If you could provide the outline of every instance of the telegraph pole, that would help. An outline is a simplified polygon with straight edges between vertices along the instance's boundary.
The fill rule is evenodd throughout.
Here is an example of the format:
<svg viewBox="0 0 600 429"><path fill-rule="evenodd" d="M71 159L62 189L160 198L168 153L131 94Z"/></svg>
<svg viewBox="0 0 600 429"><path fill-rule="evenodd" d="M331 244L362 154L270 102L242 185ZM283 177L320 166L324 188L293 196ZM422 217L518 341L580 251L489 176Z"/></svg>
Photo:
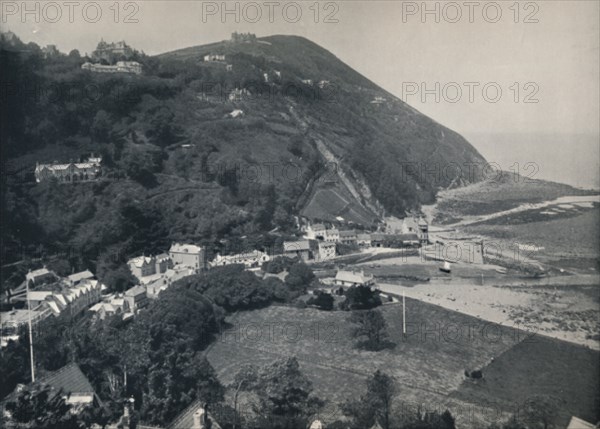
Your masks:
<svg viewBox="0 0 600 429"><path fill-rule="evenodd" d="M32 383L35 382L34 356L33 351L32 323L31 320L31 309L29 295L29 281L30 280L26 279L26 291L27 295L28 315L28 328L29 332L30 352L30 357L31 373Z"/></svg>
<svg viewBox="0 0 600 429"><path fill-rule="evenodd" d="M402 294L403 302L403 334L406 335L406 326L405 301L405 293L403 290L403 296Z"/></svg>

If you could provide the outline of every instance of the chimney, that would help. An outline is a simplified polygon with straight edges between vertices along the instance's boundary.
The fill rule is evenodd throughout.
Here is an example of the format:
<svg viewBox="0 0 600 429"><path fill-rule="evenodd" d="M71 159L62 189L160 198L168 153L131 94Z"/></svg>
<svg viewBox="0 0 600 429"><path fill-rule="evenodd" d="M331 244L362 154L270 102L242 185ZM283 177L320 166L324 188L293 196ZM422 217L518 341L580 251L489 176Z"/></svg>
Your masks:
<svg viewBox="0 0 600 429"><path fill-rule="evenodd" d="M193 418L193 425L191 429L206 429L206 414L204 409L200 408L194 413Z"/></svg>

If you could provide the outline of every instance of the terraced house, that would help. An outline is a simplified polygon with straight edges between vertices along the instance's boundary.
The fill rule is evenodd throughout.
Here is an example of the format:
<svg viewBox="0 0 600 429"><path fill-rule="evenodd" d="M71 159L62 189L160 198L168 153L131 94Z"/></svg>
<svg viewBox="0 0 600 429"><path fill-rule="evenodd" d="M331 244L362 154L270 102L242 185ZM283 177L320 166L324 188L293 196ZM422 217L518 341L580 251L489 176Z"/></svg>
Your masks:
<svg viewBox="0 0 600 429"><path fill-rule="evenodd" d="M34 171L36 182L39 183L52 179L56 179L59 183L70 183L96 180L101 174L101 158L91 156L86 162L76 163L71 162L67 163L58 163L42 164L36 163L36 167Z"/></svg>

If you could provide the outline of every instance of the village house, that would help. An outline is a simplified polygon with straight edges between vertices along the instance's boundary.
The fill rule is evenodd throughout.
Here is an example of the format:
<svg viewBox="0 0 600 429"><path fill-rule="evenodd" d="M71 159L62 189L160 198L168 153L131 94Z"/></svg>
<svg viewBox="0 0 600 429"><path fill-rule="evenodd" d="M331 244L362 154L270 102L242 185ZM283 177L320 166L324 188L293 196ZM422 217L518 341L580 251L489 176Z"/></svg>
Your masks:
<svg viewBox="0 0 600 429"><path fill-rule="evenodd" d="M386 100L385 98L380 96L376 96L371 102L371 104L382 104L386 102Z"/></svg>
<svg viewBox="0 0 600 429"><path fill-rule="evenodd" d="M235 119L236 118L244 116L244 111L240 109L234 109L233 111L228 114L228 116Z"/></svg>
<svg viewBox="0 0 600 429"><path fill-rule="evenodd" d="M340 230L339 233L339 242L343 244L350 245L357 244L357 235L356 231L352 230Z"/></svg>
<svg viewBox="0 0 600 429"><path fill-rule="evenodd" d="M38 308L30 312L26 309L14 309L10 311L0 313L0 327L1 347L6 347L9 341L18 341L19 337L19 333L22 328L28 324L29 317L31 317L32 326L35 328L40 322L50 316L50 310L47 308Z"/></svg>
<svg viewBox="0 0 600 429"><path fill-rule="evenodd" d="M26 296L17 298L14 300L28 300L32 309L38 310L49 309L48 315L58 316L66 311L73 316L78 314L95 303L100 301L102 293L102 284L95 280L86 279L81 281L78 285L71 287L66 280L45 285L39 290L30 290Z"/></svg>
<svg viewBox="0 0 600 429"><path fill-rule="evenodd" d="M57 163L47 164L41 164L37 163L34 172L37 183L54 178L60 183L71 183L83 181L92 181L97 179L101 173L101 168L100 166L101 158L91 156L86 162L78 163L67 163L61 164Z"/></svg>
<svg viewBox="0 0 600 429"><path fill-rule="evenodd" d="M306 85L312 86L313 84L313 80L311 79L302 79L302 83Z"/></svg>
<svg viewBox="0 0 600 429"><path fill-rule="evenodd" d="M116 315L122 315L124 320L130 313L131 314L128 301L124 298L123 294L118 294L105 297L103 301L96 304L89 309L95 314L96 319L103 320L107 317L110 317Z"/></svg>
<svg viewBox="0 0 600 429"><path fill-rule="evenodd" d="M208 54L204 56L204 62L221 62L226 60L226 56L225 55L217 54Z"/></svg>
<svg viewBox="0 0 600 429"><path fill-rule="evenodd" d="M320 239L324 240L327 236L327 229L325 225L321 223L317 223L317 224L310 225L310 223L306 228L306 237L310 239Z"/></svg>
<svg viewBox="0 0 600 429"><path fill-rule="evenodd" d="M49 270L45 267L35 270L31 271L31 270L27 273L25 277L27 282L36 286L45 283L54 281L58 278L55 273Z"/></svg>
<svg viewBox="0 0 600 429"><path fill-rule="evenodd" d="M340 242L340 239L339 230L335 227L332 228L327 230L326 233L325 241L336 243Z"/></svg>
<svg viewBox="0 0 600 429"><path fill-rule="evenodd" d="M248 268L252 268L261 267L265 262L269 262L271 259L267 253L257 250L253 251L239 254L222 256L218 253L214 260L208 264L212 267L224 266L228 265L241 264Z"/></svg>
<svg viewBox="0 0 600 429"><path fill-rule="evenodd" d="M370 233L371 241L371 247L378 248L398 248L413 247L418 246L421 242L419 236L415 233L408 233L404 234L400 233L389 234L379 233Z"/></svg>
<svg viewBox="0 0 600 429"><path fill-rule="evenodd" d="M93 405L102 405L102 402L95 392L91 384L76 363L70 363L65 366L36 380L37 383L48 385L54 394L61 392L63 400L72 407L70 412L77 415L87 407ZM2 413L5 419L5 423L11 424L12 416L6 408L7 403L15 401L20 393L23 389L24 385L17 385L16 389L5 398L2 402Z"/></svg>
<svg viewBox="0 0 600 429"><path fill-rule="evenodd" d="M569 424L566 429L593 429L598 427L598 426L578 418L574 416L572 416L570 420Z"/></svg>
<svg viewBox="0 0 600 429"><path fill-rule="evenodd" d="M425 219L411 215L399 220L394 218L386 220L385 231L388 234L416 234L421 243L427 243L429 239L428 232L429 225Z"/></svg>
<svg viewBox="0 0 600 429"><path fill-rule="evenodd" d="M306 262L314 259L314 256L316 248L314 240L297 240L299 241L285 242L283 244L283 252L284 256L291 258L299 258L303 261Z"/></svg>
<svg viewBox="0 0 600 429"><path fill-rule="evenodd" d="M175 266L177 267L170 268L163 274L152 276L144 279L143 284L146 289L146 294L149 299L153 299L157 297L159 293L171 286L172 283L184 277L192 275L196 273L195 269L184 266Z"/></svg>
<svg viewBox="0 0 600 429"><path fill-rule="evenodd" d="M317 261L325 261L333 259L336 257L336 243L323 241L318 241L318 254Z"/></svg>
<svg viewBox="0 0 600 429"><path fill-rule="evenodd" d="M186 244L174 243L169 250L169 256L174 266L180 265L181 266L185 266L193 269L197 272L207 269L206 258L206 253L204 248L193 244Z"/></svg>
<svg viewBox="0 0 600 429"><path fill-rule="evenodd" d="M81 69L97 73L119 73L142 74L143 66L139 63L135 61L117 61L115 65L106 65L94 63L86 62L81 65Z"/></svg>
<svg viewBox="0 0 600 429"><path fill-rule="evenodd" d="M359 247L364 248L370 248L371 246L371 234L357 234L357 243Z"/></svg>
<svg viewBox="0 0 600 429"><path fill-rule="evenodd" d="M172 265L170 255L164 253L159 255L146 257L144 256L137 257L130 259L127 263L132 273L138 280L143 281L146 277L166 272Z"/></svg>
<svg viewBox="0 0 600 429"><path fill-rule="evenodd" d="M53 292L53 294L47 297L45 301L42 305L47 305L52 311L55 316L61 315L64 311L68 311L71 316L75 316L101 300L102 296L102 284L97 280L88 280L80 282L77 286L63 288L59 293Z"/></svg>
<svg viewBox="0 0 600 429"><path fill-rule="evenodd" d="M206 404L199 400L196 400L179 414L174 419L171 423L163 427L161 426L147 425L143 422L139 422L134 426L138 429L222 429L218 422L214 418L208 410ZM105 429L133 429L131 418L131 410L135 401L133 397L125 401L123 415L119 418L117 422L108 424ZM93 429L102 429L102 427L96 424L91 427Z"/></svg>
<svg viewBox="0 0 600 429"><path fill-rule="evenodd" d="M334 280L334 284L338 286L348 287L359 286L375 286L375 280L373 275L366 275L363 270L359 272L339 270L336 274L336 276Z"/></svg>
<svg viewBox="0 0 600 429"><path fill-rule="evenodd" d="M387 241L387 234L379 233L378 232L370 234L371 247L376 248L386 247Z"/></svg>
<svg viewBox="0 0 600 429"><path fill-rule="evenodd" d="M94 274L89 271L90 270L86 270L81 272L75 273L70 275L66 278L69 285L70 286L75 286L85 280L91 280L94 278Z"/></svg>
<svg viewBox="0 0 600 429"><path fill-rule="evenodd" d="M236 88L230 92L228 96L229 101L236 102L242 101L245 98L249 98L251 94L246 88L241 89Z"/></svg>
<svg viewBox="0 0 600 429"><path fill-rule="evenodd" d="M146 288L140 285L137 285L127 290L124 294L124 298L128 305L130 311L134 313L138 312L141 309L145 308L149 303L146 291Z"/></svg>

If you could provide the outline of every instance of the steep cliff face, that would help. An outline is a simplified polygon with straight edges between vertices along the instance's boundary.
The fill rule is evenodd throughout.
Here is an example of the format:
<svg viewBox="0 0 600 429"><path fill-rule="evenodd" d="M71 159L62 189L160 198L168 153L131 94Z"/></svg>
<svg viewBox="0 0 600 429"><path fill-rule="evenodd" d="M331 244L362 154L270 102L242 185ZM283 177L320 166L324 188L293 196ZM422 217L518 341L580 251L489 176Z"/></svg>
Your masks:
<svg viewBox="0 0 600 429"><path fill-rule="evenodd" d="M211 54L225 55L225 64L230 64L230 75L218 83L224 86L244 83L253 94L241 103L261 100L272 109L270 116L277 115L277 109L284 108L291 123L304 139L304 144L313 146L326 166L326 171L307 186L303 200L303 214L315 217L328 218L339 216L363 223L369 218L381 216L384 212L398 214L432 201L437 190L464 185L481 179L481 172L469 165L483 165L486 161L464 138L423 115L352 69L326 50L304 38L291 36L271 36L249 43L222 42L210 45L188 48L161 55L161 59L193 62ZM251 67L239 70L240 59ZM210 64L218 71L219 64Z"/></svg>

